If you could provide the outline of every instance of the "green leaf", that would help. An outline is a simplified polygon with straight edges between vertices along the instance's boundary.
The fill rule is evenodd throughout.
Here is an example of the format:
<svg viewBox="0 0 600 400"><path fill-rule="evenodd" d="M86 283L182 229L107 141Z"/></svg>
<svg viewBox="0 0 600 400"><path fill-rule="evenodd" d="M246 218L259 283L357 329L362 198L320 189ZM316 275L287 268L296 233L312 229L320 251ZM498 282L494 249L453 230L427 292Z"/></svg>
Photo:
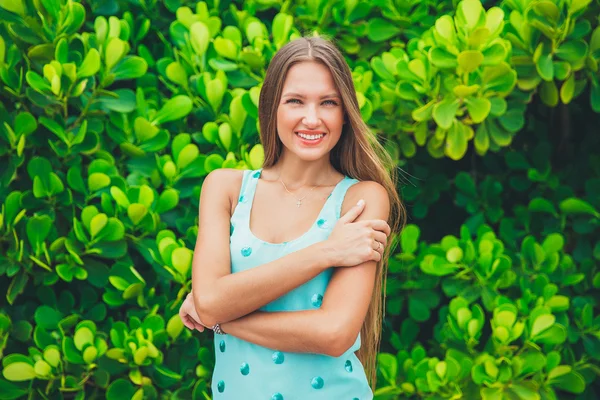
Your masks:
<svg viewBox="0 0 600 400"><path fill-rule="evenodd" d="M172 259L172 264L175 269L184 276L186 276L191 268L191 264L192 260L193 252L185 247L181 247L174 250L171 255Z"/></svg>
<svg viewBox="0 0 600 400"><path fill-rule="evenodd" d="M549 82L554 79L554 66L551 54L542 54L539 58L536 63L536 68L539 74L543 80Z"/></svg>
<svg viewBox="0 0 600 400"><path fill-rule="evenodd" d="M129 56L124 59L113 69L114 79L117 80L126 80L138 78L145 75L148 67L147 62L143 58L136 56Z"/></svg>
<svg viewBox="0 0 600 400"><path fill-rule="evenodd" d="M174 189L170 188L163 191L159 197L155 212L161 214L170 210L176 207L179 201L178 191Z"/></svg>
<svg viewBox="0 0 600 400"><path fill-rule="evenodd" d="M429 51L428 56L431 63L435 66L439 68L444 68L453 69L459 66L457 56L449 52L442 48L438 47L432 47Z"/></svg>
<svg viewBox="0 0 600 400"><path fill-rule="evenodd" d="M560 98L563 104L569 104L571 101L573 97L575 89L575 79L574 74L571 74L567 80L565 81L561 87L560 92Z"/></svg>
<svg viewBox="0 0 600 400"><path fill-rule="evenodd" d="M409 224L403 230L401 234L401 246L403 253L414 254L418 247L418 241L420 234L420 230L417 225Z"/></svg>
<svg viewBox="0 0 600 400"><path fill-rule="evenodd" d="M476 70L482 63L484 59L483 55L480 51L476 50L465 50L458 54L457 60L459 65L465 73L470 73Z"/></svg>
<svg viewBox="0 0 600 400"><path fill-rule="evenodd" d="M450 158L454 160L458 160L462 158L465 154L467 150L468 146L468 141L466 128L463 124L459 122L455 122L450 128L447 133L446 141L445 152Z"/></svg>
<svg viewBox="0 0 600 400"><path fill-rule="evenodd" d="M198 147L194 144L188 144L180 151L175 160L178 168L182 169L189 165L198 157L199 153Z"/></svg>
<svg viewBox="0 0 600 400"><path fill-rule="evenodd" d="M134 111L136 107L136 100L135 93L130 89L117 89L112 92L115 96L100 96L99 100L107 109L121 113L128 113Z"/></svg>
<svg viewBox="0 0 600 400"><path fill-rule="evenodd" d="M28 112L21 112L16 116L14 125L15 125L14 129L16 136L23 135L28 135L34 132L37 128L37 122L34 116Z"/></svg>
<svg viewBox="0 0 600 400"><path fill-rule="evenodd" d="M473 28L479 23L482 18L485 19L484 11L480 1L476 0L462 0L458 5L457 18L464 21L469 29Z"/></svg>
<svg viewBox="0 0 600 400"><path fill-rule="evenodd" d="M550 328L554 323L556 319L554 315L550 314L544 314L537 317L533 323L531 333L531 337L534 337L546 330Z"/></svg>
<svg viewBox="0 0 600 400"><path fill-rule="evenodd" d="M224 38L219 37L214 40L213 45L216 51L220 56L233 60L237 60L238 56L238 48L232 40Z"/></svg>
<svg viewBox="0 0 600 400"><path fill-rule="evenodd" d="M455 99L450 99L446 98L435 105L433 109L433 118L437 124L440 128L445 129L449 129L452 125L455 120L456 113L459 107L459 101Z"/></svg>
<svg viewBox="0 0 600 400"><path fill-rule="evenodd" d="M377 362L378 368L384 378L387 382L395 384L396 383L398 367L398 361L394 355L386 353L379 353L377 356Z"/></svg>
<svg viewBox="0 0 600 400"><path fill-rule="evenodd" d="M107 225L108 219L107 215L103 213L102 213L95 215L90 222L90 234L92 239L96 237L96 235L102 231L105 227Z"/></svg>
<svg viewBox="0 0 600 400"><path fill-rule="evenodd" d="M400 28L387 20L380 18L376 17L369 20L368 24L367 35L368 39L374 42L382 42L396 36L400 33Z"/></svg>
<svg viewBox="0 0 600 400"><path fill-rule="evenodd" d="M48 306L43 305L37 308L34 315L35 322L41 327L48 330L56 329L61 319L61 315L54 309Z"/></svg>
<svg viewBox="0 0 600 400"><path fill-rule="evenodd" d="M220 141L224 148L228 151L230 151L231 146L232 142L232 130L230 125L226 122L225 122L219 126L219 137Z"/></svg>
<svg viewBox="0 0 600 400"><path fill-rule="evenodd" d="M135 393L135 389L133 385L127 380L120 378L112 382L108 388L106 392L106 400L116 400L131 399Z"/></svg>
<svg viewBox="0 0 600 400"><path fill-rule="evenodd" d="M553 204L549 201L543 198L535 198L530 201L528 207L529 211L536 212L545 212L557 216L556 210Z"/></svg>
<svg viewBox="0 0 600 400"><path fill-rule="evenodd" d="M84 347L87 345L92 345L94 341L94 334L89 328L85 327L81 327L75 332L74 341L75 346L79 351L83 351Z"/></svg>
<svg viewBox="0 0 600 400"><path fill-rule="evenodd" d="M128 215L130 219L133 223L135 225L139 224L141 221L146 215L148 211L146 207L142 204L137 203L133 203L128 207L127 212Z"/></svg>
<svg viewBox="0 0 600 400"><path fill-rule="evenodd" d="M551 385L557 388L568 392L573 393L579 394L584 392L586 385L584 378L579 373L575 371L571 371L570 373L557 377L551 380ZM564 366L560 366L556 368L563 367Z"/></svg>
<svg viewBox="0 0 600 400"><path fill-rule="evenodd" d="M557 57L566 61L573 63L583 61L588 51L588 47L587 43L583 40L573 40L562 43L556 51Z"/></svg>
<svg viewBox="0 0 600 400"><path fill-rule="evenodd" d="M174 97L165 103L161 109L156 114L152 122L154 124L160 124L164 122L180 119L188 115L191 111L193 107L193 104L190 98L184 95L179 95Z"/></svg>
<svg viewBox="0 0 600 400"><path fill-rule="evenodd" d="M156 125L152 124L147 120L143 117L140 116L135 119L134 124L134 131L137 138L139 142L144 142L149 140L155 137L159 133L160 129Z"/></svg>
<svg viewBox="0 0 600 400"><path fill-rule="evenodd" d="M26 395L30 391L26 388L24 389L19 386L12 383L6 380L0 380L0 393L2 393L3 399L8 400L15 400L21 398ZM0 67L1 69L1 64Z"/></svg>
<svg viewBox="0 0 600 400"><path fill-rule="evenodd" d="M225 161L221 155L217 154L212 154L207 157L206 158L204 162L204 168L206 171L208 173L214 170L224 167L224 165Z"/></svg>
<svg viewBox="0 0 600 400"><path fill-rule="evenodd" d="M214 111L219 111L226 88L220 80L216 79L208 82L206 88L208 100L211 106Z"/></svg>
<svg viewBox="0 0 600 400"><path fill-rule="evenodd" d="M568 5L569 13L571 14L575 14L579 11L585 9L591 2L591 0L572 0Z"/></svg>
<svg viewBox="0 0 600 400"><path fill-rule="evenodd" d="M544 81L540 86L540 98L542 99L543 103L550 107L555 107L558 103L559 98L559 94L558 90L554 81Z"/></svg>
<svg viewBox="0 0 600 400"><path fill-rule="evenodd" d="M506 59L507 51L506 47L500 43L495 43L483 51L483 58L482 65L486 66L489 65L493 65L498 64Z"/></svg>
<svg viewBox="0 0 600 400"><path fill-rule="evenodd" d="M292 16L281 12L274 17L272 25L272 32L273 38L277 48L281 46L289 40L289 35L293 25L294 21Z"/></svg>
<svg viewBox="0 0 600 400"><path fill-rule="evenodd" d="M484 97L472 98L474 97L469 97L465 99L467 105L467 109L471 118L474 123L480 123L484 121L488 116L490 112L491 108L491 101Z"/></svg>
<svg viewBox="0 0 600 400"><path fill-rule="evenodd" d="M52 227L53 220L47 215L38 216L37 215L30 218L27 222L27 236L31 245L36 250L40 244L44 242L50 231Z"/></svg>
<svg viewBox="0 0 600 400"><path fill-rule="evenodd" d="M263 144L256 144L251 150L249 154L248 160L250 165L248 166L252 169L257 169L263 166L264 158L264 149L262 145Z"/></svg>
<svg viewBox="0 0 600 400"><path fill-rule="evenodd" d="M28 363L24 362L15 362L4 366L3 371L2 370L4 378L10 381L26 381L34 379L36 376L34 366Z"/></svg>
<svg viewBox="0 0 600 400"><path fill-rule="evenodd" d="M560 203L559 207L561 211L567 214L587 214L592 215L597 218L600 218L600 215L593 206L586 202L577 198L568 198Z"/></svg>
<svg viewBox="0 0 600 400"><path fill-rule="evenodd" d="M165 71L166 76L172 81L183 87L188 87L188 76L186 71L180 63L176 62L171 62L167 67Z"/></svg>
<svg viewBox="0 0 600 400"><path fill-rule="evenodd" d="M88 187L91 192L94 192L104 188L110 185L111 181L110 177L103 173L97 172L89 175L88 180Z"/></svg>
<svg viewBox="0 0 600 400"><path fill-rule="evenodd" d="M96 49L93 48L88 51L85 58L78 68L77 71L77 78L84 78L89 77L96 74L100 68L100 55Z"/></svg>
<svg viewBox="0 0 600 400"><path fill-rule="evenodd" d="M194 23L190 27L190 42L194 50L198 56L202 56L207 50L210 38L210 33L208 27L202 22L199 21Z"/></svg>
<svg viewBox="0 0 600 400"><path fill-rule="evenodd" d="M169 336L172 340L176 340L179 336L183 330L184 326L179 315L175 313L169 320L166 327L166 330Z"/></svg>
<svg viewBox="0 0 600 400"><path fill-rule="evenodd" d="M435 28L438 34L449 42L453 43L456 37L456 31L454 26L454 22L451 16L445 15L437 19L435 23Z"/></svg>
<svg viewBox="0 0 600 400"><path fill-rule="evenodd" d="M116 37L114 37L109 40L105 50L105 60L106 69L109 71L122 59L128 49L126 48L128 47L127 43Z"/></svg>
<svg viewBox="0 0 600 400"><path fill-rule="evenodd" d="M116 186L112 186L110 189L110 192L113 198L119 206L123 208L127 208L130 204L129 200L126 195L120 188Z"/></svg>

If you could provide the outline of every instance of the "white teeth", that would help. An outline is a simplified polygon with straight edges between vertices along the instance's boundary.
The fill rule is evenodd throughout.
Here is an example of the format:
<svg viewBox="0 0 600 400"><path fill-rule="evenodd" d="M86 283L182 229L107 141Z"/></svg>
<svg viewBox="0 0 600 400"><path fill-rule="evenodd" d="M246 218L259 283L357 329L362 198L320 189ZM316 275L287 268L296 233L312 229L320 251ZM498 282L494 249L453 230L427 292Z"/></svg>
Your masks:
<svg viewBox="0 0 600 400"><path fill-rule="evenodd" d="M316 140L321 138L325 135L324 134L314 135L309 135L297 132L297 135L305 139L310 140Z"/></svg>

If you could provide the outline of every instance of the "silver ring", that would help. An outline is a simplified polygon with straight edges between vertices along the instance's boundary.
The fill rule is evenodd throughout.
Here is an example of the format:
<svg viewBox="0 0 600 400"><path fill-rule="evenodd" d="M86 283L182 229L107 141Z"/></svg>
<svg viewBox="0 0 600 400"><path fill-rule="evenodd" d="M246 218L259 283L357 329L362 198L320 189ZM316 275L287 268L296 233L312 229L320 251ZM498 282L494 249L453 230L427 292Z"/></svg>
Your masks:
<svg viewBox="0 0 600 400"><path fill-rule="evenodd" d="M377 251L379 251L381 247L381 242L377 241L378 244Z"/></svg>

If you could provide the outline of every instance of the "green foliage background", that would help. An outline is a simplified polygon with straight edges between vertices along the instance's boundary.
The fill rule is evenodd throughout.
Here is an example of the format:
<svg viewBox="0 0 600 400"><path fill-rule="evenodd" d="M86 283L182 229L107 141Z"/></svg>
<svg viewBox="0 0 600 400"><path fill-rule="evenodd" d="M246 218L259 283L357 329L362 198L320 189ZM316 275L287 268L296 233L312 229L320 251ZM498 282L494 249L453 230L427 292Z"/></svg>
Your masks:
<svg viewBox="0 0 600 400"><path fill-rule="evenodd" d="M389 266L387 308L376 398L482 399L595 399L600 397L600 295L600 72L599 0L505 0L501 2L410 0L345 0L255 1L113 0L81 3L69 0L0 0L0 289L3 294L0 305L0 398L209 399L213 354L210 334L192 334L182 326L176 311L189 288L192 249L197 232L197 203L203 177L216 168L260 168L264 153L258 141L257 104L265 69L274 53L289 40L313 31L333 37L351 66L363 116L404 170L400 189L411 217Z"/></svg>

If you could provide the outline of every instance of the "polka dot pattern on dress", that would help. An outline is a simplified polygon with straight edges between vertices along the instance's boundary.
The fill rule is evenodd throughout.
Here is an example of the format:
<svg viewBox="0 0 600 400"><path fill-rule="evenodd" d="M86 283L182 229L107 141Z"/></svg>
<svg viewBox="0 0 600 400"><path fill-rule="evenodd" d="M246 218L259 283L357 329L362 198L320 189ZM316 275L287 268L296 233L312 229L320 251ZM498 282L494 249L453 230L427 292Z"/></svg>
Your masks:
<svg viewBox="0 0 600 400"><path fill-rule="evenodd" d="M350 360L346 360L345 365L345 370L348 372L352 372L353 370L352 364Z"/></svg>
<svg viewBox="0 0 600 400"><path fill-rule="evenodd" d="M272 395L271 400L284 400L283 396L280 393L276 393Z"/></svg>
<svg viewBox="0 0 600 400"><path fill-rule="evenodd" d="M320 307L322 304L323 296L320 294L317 293L313 295L311 299L311 302L314 307Z"/></svg>
<svg viewBox="0 0 600 400"><path fill-rule="evenodd" d="M241 374L245 376L249 374L250 370L249 364L245 362L241 364L240 369Z"/></svg>
<svg viewBox="0 0 600 400"><path fill-rule="evenodd" d="M272 358L273 362L276 364L282 364L284 361L284 355L282 352L278 351L277 351L273 353Z"/></svg>
<svg viewBox="0 0 600 400"><path fill-rule="evenodd" d="M321 218L317 221L317 225L319 228L323 228L323 229L328 227L327 220Z"/></svg>
<svg viewBox="0 0 600 400"><path fill-rule="evenodd" d="M226 349L226 345L224 340L221 340L219 346L219 348L222 353L225 352Z"/></svg>
<svg viewBox="0 0 600 400"><path fill-rule="evenodd" d="M241 249L241 252L242 256L246 257L250 256L252 252L252 248L250 247L245 247Z"/></svg>
<svg viewBox="0 0 600 400"><path fill-rule="evenodd" d="M317 377L312 378L311 382L311 386L315 389L320 389L324 387L324 380L319 376L315 376Z"/></svg>
<svg viewBox="0 0 600 400"><path fill-rule="evenodd" d="M223 393L225 389L225 382L222 380L218 382L217 386L218 392Z"/></svg>
<svg viewBox="0 0 600 400"><path fill-rule="evenodd" d="M260 177L261 173L260 171L256 171L253 175L253 178L257 178Z"/></svg>

